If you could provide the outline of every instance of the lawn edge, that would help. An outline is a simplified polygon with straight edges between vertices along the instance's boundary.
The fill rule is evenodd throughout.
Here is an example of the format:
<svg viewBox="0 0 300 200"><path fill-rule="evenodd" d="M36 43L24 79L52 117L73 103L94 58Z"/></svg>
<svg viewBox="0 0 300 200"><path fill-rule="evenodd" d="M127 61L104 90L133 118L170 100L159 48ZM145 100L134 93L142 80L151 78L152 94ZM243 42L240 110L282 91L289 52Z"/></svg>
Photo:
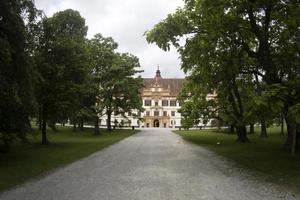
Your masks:
<svg viewBox="0 0 300 200"><path fill-rule="evenodd" d="M80 157L80 158L72 160L63 164L41 173L41 174L36 175L29 178L15 185L2 190L0 190L0 198L4 193L12 191L23 186L27 184L30 184L34 182L38 181L55 172L64 168L68 167L68 165L78 162L92 156L92 155L100 152L105 150L110 147L119 143L129 138L134 135L135 135L142 131L138 129L135 129L133 134L132 132L132 134L111 144L93 152L85 156Z"/></svg>

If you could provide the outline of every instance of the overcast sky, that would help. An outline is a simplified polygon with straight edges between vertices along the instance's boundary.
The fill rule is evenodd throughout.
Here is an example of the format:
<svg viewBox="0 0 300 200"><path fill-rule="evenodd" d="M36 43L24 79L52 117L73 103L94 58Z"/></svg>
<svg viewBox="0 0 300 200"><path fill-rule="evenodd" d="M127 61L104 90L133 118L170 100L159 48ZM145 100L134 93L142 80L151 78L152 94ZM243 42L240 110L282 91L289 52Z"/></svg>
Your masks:
<svg viewBox="0 0 300 200"><path fill-rule="evenodd" d="M129 52L139 57L141 66L144 71L142 74L143 77L154 77L157 65L159 65L163 77L178 78L184 77L183 73L180 69L180 63L179 56L173 48L170 52L165 52L160 49L154 44L149 45L143 35L145 31L151 29L154 25L167 16L167 14L174 12L177 7L183 5L183 0L35 0L37 8L43 10L48 17L53 15L53 13L70 8L76 10L78 10L85 19L88 27L88 36L89 38L93 37L96 33L100 33L106 37L111 36L119 45L118 52Z"/></svg>

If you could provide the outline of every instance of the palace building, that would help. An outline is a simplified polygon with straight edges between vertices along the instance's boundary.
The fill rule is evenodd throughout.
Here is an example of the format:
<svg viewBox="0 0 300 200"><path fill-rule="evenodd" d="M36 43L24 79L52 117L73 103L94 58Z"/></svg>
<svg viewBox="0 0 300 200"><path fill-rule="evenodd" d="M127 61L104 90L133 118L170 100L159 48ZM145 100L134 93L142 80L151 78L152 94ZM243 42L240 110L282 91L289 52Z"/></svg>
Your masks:
<svg viewBox="0 0 300 200"><path fill-rule="evenodd" d="M176 100L179 93L182 87L184 79L167 78L163 78L160 71L158 67L154 78L144 78L144 86L141 91L141 96L143 101L144 113L138 113L135 111L131 111L140 117L138 118L140 119L132 117L132 114L128 114L126 119L121 116L112 116L112 124L117 126L121 124L125 126L146 127L176 128L181 126L181 116L178 110L180 106L179 102ZM102 122L101 125L106 125L106 119L102 118Z"/></svg>
<svg viewBox="0 0 300 200"><path fill-rule="evenodd" d="M143 127L162 127L166 128L168 127L173 128L181 126L181 116L178 110L180 108L180 104L176 99L181 89L184 79L164 79L161 75L159 68L158 67L156 74L154 78L144 78L144 87L142 90L141 94L143 102L143 106L145 110L142 116L143 118Z"/></svg>

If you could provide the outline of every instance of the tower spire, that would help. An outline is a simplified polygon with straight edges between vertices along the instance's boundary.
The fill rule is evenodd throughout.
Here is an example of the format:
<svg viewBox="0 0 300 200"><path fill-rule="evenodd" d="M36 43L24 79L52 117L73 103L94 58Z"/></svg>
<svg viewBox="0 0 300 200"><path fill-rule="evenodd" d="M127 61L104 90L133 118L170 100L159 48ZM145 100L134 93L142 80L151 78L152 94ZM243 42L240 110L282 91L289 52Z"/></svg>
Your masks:
<svg viewBox="0 0 300 200"><path fill-rule="evenodd" d="M157 65L156 77L155 75L156 78L161 78L161 73L159 67L159 65Z"/></svg>
<svg viewBox="0 0 300 200"><path fill-rule="evenodd" d="M159 65L157 65L157 69L155 77L155 81L158 82L159 80L160 78L161 80L161 73L159 67Z"/></svg>

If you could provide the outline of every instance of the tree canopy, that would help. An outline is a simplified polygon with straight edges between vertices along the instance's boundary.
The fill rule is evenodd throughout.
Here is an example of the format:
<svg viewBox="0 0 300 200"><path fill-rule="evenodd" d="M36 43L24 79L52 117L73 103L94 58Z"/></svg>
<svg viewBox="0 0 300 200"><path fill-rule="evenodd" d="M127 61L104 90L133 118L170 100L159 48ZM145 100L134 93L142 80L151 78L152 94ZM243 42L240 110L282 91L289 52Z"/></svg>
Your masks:
<svg viewBox="0 0 300 200"><path fill-rule="evenodd" d="M38 66L39 78L39 84L37 90L37 97L40 111L43 134L43 143L47 143L46 132L46 124L54 124L54 123L71 116L79 103L83 85L84 85L88 71L87 68L87 50L85 42L86 41L85 37L87 32L87 28L85 25L85 20L80 16L79 12L69 9L70 10L60 11L49 18L45 18L42 22L42 35L37 53L36 54L36 61Z"/></svg>
<svg viewBox="0 0 300 200"><path fill-rule="evenodd" d="M213 91L217 92L216 107L227 122L236 126L239 141L247 141L245 130L246 125L254 122L255 116L259 116L262 125L281 113L285 116L288 128L287 148L294 152L299 141L296 137L296 127L299 111L297 107L298 97L297 81L299 77L299 31L300 22L299 1L279 1L265 0L257 1L247 0L243 1L227 0L210 1L206 0L186 0L184 6L154 26L152 30L145 32L148 42L157 44L161 49L168 50L172 44L178 49L182 60L182 69L189 74L191 85L199 85L202 93L207 94ZM191 87L189 94L196 95ZM194 97L188 96L187 102Z"/></svg>
<svg viewBox="0 0 300 200"><path fill-rule="evenodd" d="M134 76L141 71L137 69L140 67L139 62L137 57L127 53L120 54L116 52L118 44L111 38L105 38L100 34L96 34L94 38L90 40L89 44L91 55L91 63L96 86L97 112L101 117L104 113L107 117L107 129L111 131L111 118L112 114L119 115L126 117L125 113L128 113L135 109L141 112L142 108L142 101L139 95L140 89L143 85L143 81L140 76L136 77Z"/></svg>
<svg viewBox="0 0 300 200"><path fill-rule="evenodd" d="M9 1L0 1L0 136L1 140L7 148L10 141L17 136L25 139L25 134L30 128L29 116L34 114L35 103L34 98L34 80L35 76L33 60L30 54L32 37L31 33L33 24L35 24L38 14L38 12L35 7L33 1L29 0L9 0Z"/></svg>

